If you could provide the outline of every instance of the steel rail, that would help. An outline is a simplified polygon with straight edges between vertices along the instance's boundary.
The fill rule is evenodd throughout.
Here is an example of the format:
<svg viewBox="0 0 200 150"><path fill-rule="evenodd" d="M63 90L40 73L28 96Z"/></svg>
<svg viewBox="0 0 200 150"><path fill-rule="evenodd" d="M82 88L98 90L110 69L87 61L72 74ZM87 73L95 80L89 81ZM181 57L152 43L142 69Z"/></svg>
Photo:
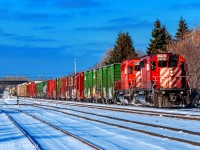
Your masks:
<svg viewBox="0 0 200 150"><path fill-rule="evenodd" d="M13 108L14 109L27 115L45 124L52 127L53 128L63 133L76 139L89 146L95 149L96 150L100 150L101 148L83 139L75 135L71 134L71 133L64 130L52 124L41 119L36 117L37 116L32 115L20 110Z"/></svg>
<svg viewBox="0 0 200 150"><path fill-rule="evenodd" d="M200 146L200 143L187 140L173 137L163 135L148 131L140 130L142 129L137 129L125 126L112 123L99 120L95 119L93 119L86 117L73 114L65 112L59 111L56 112L58 112L69 115L70 116L72 116L80 118L94 122L100 123L116 127L128 130L142 133L156 137L165 138L167 139L176 141L181 142L188 144L190 144L196 146ZM44 109L46 109L55 111L57 110L47 108ZM199 133L193 133L194 134L199 135ZM36 106L42 108L44 107L41 106ZM191 133L192 135L192 131Z"/></svg>
<svg viewBox="0 0 200 150"><path fill-rule="evenodd" d="M28 132L24 129L23 128L19 123L16 123L18 122L14 120L13 117L12 117L2 109L1 110L9 119L18 129L19 127L19 129L29 140L34 146L37 150L45 150L41 147L43 146L37 142Z"/></svg>

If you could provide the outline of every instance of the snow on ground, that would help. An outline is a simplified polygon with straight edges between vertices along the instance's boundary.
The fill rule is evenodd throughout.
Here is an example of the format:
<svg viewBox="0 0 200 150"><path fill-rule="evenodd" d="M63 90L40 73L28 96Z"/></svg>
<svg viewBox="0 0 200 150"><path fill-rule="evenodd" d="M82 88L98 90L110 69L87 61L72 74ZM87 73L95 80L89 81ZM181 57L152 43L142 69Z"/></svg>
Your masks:
<svg viewBox="0 0 200 150"><path fill-rule="evenodd" d="M28 132L30 136L34 138L42 147L44 149L49 150L53 149L51 150L59 149L57 150L66 149L72 150L70 149L77 150L75 149L79 150L81 146L84 149L89 149L91 148L84 145L84 144L73 138L65 135L65 134L59 131L58 131L51 127L29 116L20 112L13 110L8 107L6 107L2 109L13 118L16 122L20 124L22 128ZM33 108L31 111L35 111Z"/></svg>
<svg viewBox="0 0 200 150"><path fill-rule="evenodd" d="M22 124L23 128L27 130L32 136L36 137L39 143L46 145L45 149L55 148L60 149L90 149L88 148L83 148L82 145L75 140L69 139L71 138L65 136L44 124L22 113L10 108L15 108L33 115L60 128L88 141L104 149L136 149L147 150L174 149L200 149L200 147L195 146L188 144L171 140L148 135L143 133L132 131L100 123L87 120L46 109L29 106L4 105L4 103L11 104L16 104L16 99L11 100L0 100L0 109L4 110L14 118L18 123ZM157 134L189 140L196 142L200 142L200 136L193 135L180 132L170 131L165 129L149 127L142 125L124 122L82 113L66 109L71 109L103 115L135 121L148 123L189 130L191 131L200 132L199 121L190 121L181 119L167 118L160 116L151 116L118 112L99 110L92 108L82 108L75 106L67 106L57 103L57 107L63 108L59 110L69 113L78 115L119 125L128 126L128 127L157 133ZM187 114L187 110L185 111L178 110L172 109L167 110L151 108L137 107L131 107L129 106L124 108L140 110L148 110L161 111L175 113ZM22 101L21 99L20 103L29 103L36 102L36 100L30 99ZM38 103L45 104L50 106L56 104L52 104L47 102L40 102L40 100L37 100ZM189 113L199 115L199 112L191 112ZM61 143L65 141L66 145L64 147ZM0 139L6 135L0 135ZM78 147L70 147L75 144ZM110 107L117 107L111 105ZM125 107L123 106L116 106L119 107ZM9 129L5 129L6 132ZM104 105L96 104L102 106Z"/></svg>
<svg viewBox="0 0 200 150"><path fill-rule="evenodd" d="M36 149L33 144L29 141L23 133L14 125L2 111L0 111L0 150L25 150L29 149L30 150L34 150Z"/></svg>

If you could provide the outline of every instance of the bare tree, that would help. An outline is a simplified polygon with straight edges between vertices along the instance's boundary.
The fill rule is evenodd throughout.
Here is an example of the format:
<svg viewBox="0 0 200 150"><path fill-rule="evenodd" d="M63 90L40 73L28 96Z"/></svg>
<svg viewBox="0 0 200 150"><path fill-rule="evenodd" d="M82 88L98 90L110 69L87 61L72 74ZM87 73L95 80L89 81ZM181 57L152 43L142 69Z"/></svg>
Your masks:
<svg viewBox="0 0 200 150"><path fill-rule="evenodd" d="M137 49L136 51L138 59L139 58L140 58L148 54L145 53L147 52L142 51L141 49Z"/></svg>
<svg viewBox="0 0 200 150"><path fill-rule="evenodd" d="M170 52L180 54L185 58L187 62L187 66L189 78L190 86L193 88L198 88L200 89L200 51L200 29L196 28L189 33L185 34L183 39L176 41L172 42L171 44L167 46L168 52Z"/></svg>
<svg viewBox="0 0 200 150"><path fill-rule="evenodd" d="M93 68L99 68L103 66L107 65L110 57L110 53L114 50L112 48L108 48L107 51L106 51L101 59Z"/></svg>

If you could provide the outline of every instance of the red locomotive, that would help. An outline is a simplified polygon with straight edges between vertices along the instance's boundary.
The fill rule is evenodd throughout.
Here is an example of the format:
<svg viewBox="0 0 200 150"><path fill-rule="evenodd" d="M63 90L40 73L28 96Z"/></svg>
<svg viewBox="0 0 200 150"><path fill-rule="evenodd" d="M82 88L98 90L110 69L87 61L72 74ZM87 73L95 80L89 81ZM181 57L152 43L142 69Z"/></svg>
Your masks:
<svg viewBox="0 0 200 150"><path fill-rule="evenodd" d="M115 98L116 98L115 102L119 101L123 103L135 103L131 100L133 100L133 96L138 90L141 86L141 77L140 64L140 60L139 58L135 58L137 59L127 60L122 63L121 64L120 69L121 75L121 79L120 81L116 81L115 84L116 88L115 89Z"/></svg>
<svg viewBox="0 0 200 150"><path fill-rule="evenodd" d="M141 103L145 105L159 107L169 107L178 106L191 105L191 102L189 98L189 93L190 91L188 86L186 70L186 61L180 54L174 54L169 53L165 54L158 54L145 56L140 59L140 66L136 65L139 59L134 59L130 61L126 61L122 63L121 68L121 85L122 83L121 89L116 91L116 96L119 101L123 102L136 104L137 103Z"/></svg>

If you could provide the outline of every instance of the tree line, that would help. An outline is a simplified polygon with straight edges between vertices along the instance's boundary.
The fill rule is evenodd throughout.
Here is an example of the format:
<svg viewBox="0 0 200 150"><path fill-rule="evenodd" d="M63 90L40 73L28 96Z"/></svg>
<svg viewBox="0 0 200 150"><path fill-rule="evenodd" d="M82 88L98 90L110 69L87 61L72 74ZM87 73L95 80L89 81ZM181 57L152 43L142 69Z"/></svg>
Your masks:
<svg viewBox="0 0 200 150"><path fill-rule="evenodd" d="M168 32L164 24L163 26L158 18L154 23L154 27L152 31L150 40L149 44L145 53L140 50L136 51L132 40L128 32L124 33L120 32L115 43L113 48L109 48L105 53L103 57L100 61L95 67L99 67L110 64L115 63L120 63L124 61L125 60L140 57L147 54L167 53L172 52L170 53L175 53L183 55L183 56L187 61L191 87L200 89L200 54L199 56L200 48L200 29L196 29L190 30L185 20L182 16L178 22L178 26L174 37Z"/></svg>

